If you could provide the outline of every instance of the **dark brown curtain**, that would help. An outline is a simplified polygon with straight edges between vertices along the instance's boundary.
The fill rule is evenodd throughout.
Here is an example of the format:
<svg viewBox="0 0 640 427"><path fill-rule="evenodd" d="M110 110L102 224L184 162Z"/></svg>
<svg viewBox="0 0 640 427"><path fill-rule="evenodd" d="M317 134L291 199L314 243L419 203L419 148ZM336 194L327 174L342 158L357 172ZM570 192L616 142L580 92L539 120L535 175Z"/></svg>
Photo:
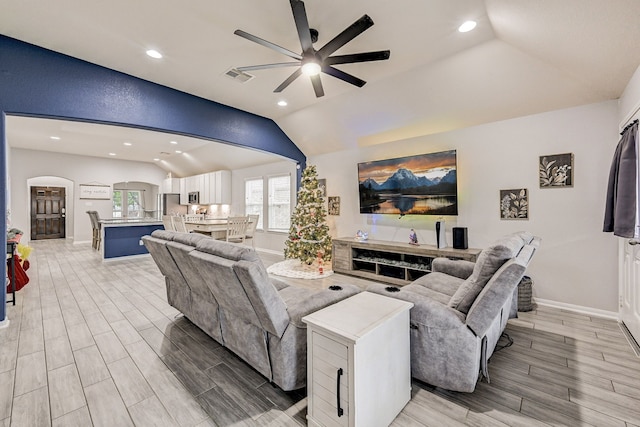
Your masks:
<svg viewBox="0 0 640 427"><path fill-rule="evenodd" d="M638 198L638 173L637 166L638 158L637 151L638 129L638 119L623 130L621 139L616 148L611 167L608 185L603 232L612 232L617 236L628 238L638 238L637 208Z"/></svg>

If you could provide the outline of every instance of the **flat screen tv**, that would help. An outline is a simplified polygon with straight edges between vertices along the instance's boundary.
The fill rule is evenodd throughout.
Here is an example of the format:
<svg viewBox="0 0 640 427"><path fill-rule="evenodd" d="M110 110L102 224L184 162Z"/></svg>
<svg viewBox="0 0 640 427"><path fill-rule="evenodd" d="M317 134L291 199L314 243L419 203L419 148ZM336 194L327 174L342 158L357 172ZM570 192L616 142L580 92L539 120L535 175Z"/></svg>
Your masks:
<svg viewBox="0 0 640 427"><path fill-rule="evenodd" d="M457 175L456 150L447 151L362 163L358 163L358 172L360 207L360 213L365 214L369 213L411 215L458 215L457 196Z"/></svg>

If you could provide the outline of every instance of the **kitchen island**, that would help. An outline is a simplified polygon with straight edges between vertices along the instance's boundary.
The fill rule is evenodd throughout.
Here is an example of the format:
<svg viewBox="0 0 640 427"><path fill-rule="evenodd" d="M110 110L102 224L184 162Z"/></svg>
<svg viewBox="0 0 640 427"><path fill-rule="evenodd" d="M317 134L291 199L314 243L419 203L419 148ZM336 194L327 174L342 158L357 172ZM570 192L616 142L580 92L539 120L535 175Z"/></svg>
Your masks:
<svg viewBox="0 0 640 427"><path fill-rule="evenodd" d="M158 229L165 229L161 220L150 218L115 218L100 220L102 237L102 255L104 260L137 255L148 254L146 247L142 243L141 237L145 235L149 235L154 231Z"/></svg>

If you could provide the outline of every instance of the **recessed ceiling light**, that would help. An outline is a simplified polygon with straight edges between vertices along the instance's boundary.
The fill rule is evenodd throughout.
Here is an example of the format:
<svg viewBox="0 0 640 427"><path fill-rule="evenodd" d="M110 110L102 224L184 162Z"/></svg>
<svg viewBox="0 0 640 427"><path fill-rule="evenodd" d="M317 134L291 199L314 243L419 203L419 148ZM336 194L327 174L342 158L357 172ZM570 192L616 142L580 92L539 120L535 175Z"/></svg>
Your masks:
<svg viewBox="0 0 640 427"><path fill-rule="evenodd" d="M132 143L130 142L124 142L123 145L128 146L132 146Z"/></svg>
<svg viewBox="0 0 640 427"><path fill-rule="evenodd" d="M152 49L150 49L146 51L146 54L150 57L154 58L155 59L160 59L164 56L161 53L156 50Z"/></svg>
<svg viewBox="0 0 640 427"><path fill-rule="evenodd" d="M171 143L169 144L172 144L177 145L178 143L178 142L173 140L169 142Z"/></svg>
<svg viewBox="0 0 640 427"><path fill-rule="evenodd" d="M109 156L116 156L116 153L111 152L110 154L109 152Z"/></svg>
<svg viewBox="0 0 640 427"><path fill-rule="evenodd" d="M60 140L61 138L57 136L50 136L50 139L55 140Z"/></svg>
<svg viewBox="0 0 640 427"><path fill-rule="evenodd" d="M155 161L159 161L161 159L157 158L152 159Z"/></svg>
<svg viewBox="0 0 640 427"><path fill-rule="evenodd" d="M183 152L180 150L176 150L175 153L180 154Z"/></svg>
<svg viewBox="0 0 640 427"><path fill-rule="evenodd" d="M469 21L464 22L463 24L459 26L458 31L464 33L464 32L468 32L472 30L476 27L477 24L476 21L469 20Z"/></svg>
<svg viewBox="0 0 640 427"><path fill-rule="evenodd" d="M277 102L277 105L283 107L288 105L287 101L283 100L281 100Z"/></svg>

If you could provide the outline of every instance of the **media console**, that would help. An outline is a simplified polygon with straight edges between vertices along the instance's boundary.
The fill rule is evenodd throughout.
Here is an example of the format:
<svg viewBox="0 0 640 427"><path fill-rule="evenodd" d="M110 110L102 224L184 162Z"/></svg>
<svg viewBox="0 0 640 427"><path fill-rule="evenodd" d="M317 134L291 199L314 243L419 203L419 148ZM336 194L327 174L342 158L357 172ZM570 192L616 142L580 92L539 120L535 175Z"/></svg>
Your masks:
<svg viewBox="0 0 640 427"><path fill-rule="evenodd" d="M335 238L333 242L333 271L397 285L405 285L430 272L433 259L439 257L465 260L474 262L481 250L472 248L466 249L459 249L447 248L439 249L435 246L421 244L417 246L406 243L376 240L359 241L352 238Z"/></svg>

